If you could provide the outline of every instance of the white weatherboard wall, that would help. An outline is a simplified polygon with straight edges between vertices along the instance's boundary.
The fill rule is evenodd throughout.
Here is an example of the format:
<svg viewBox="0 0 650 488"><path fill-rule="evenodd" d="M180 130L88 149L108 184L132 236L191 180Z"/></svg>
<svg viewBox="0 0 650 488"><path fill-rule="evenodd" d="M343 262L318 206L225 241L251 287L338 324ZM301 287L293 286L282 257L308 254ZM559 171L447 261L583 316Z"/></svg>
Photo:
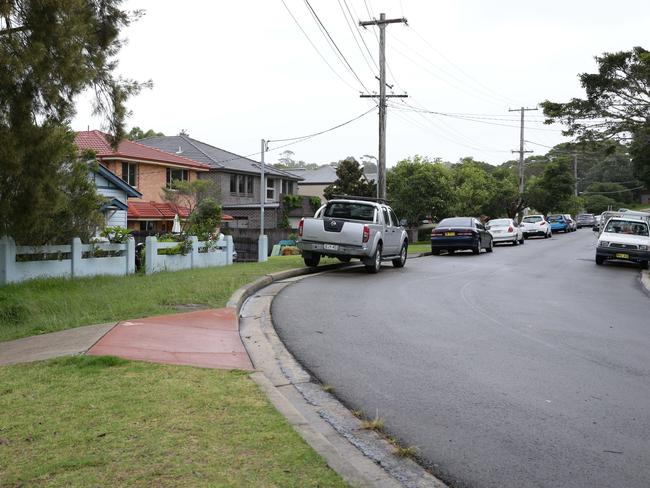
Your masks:
<svg viewBox="0 0 650 488"><path fill-rule="evenodd" d="M102 275L115 275L120 276L135 273L135 242L132 238L121 244L100 243L92 244L82 244L80 238L74 238L70 245L46 246L17 246L12 238L4 236L0 240L0 286L12 283L16 283L36 278L57 277L75 278ZM105 257L83 257L83 254L93 250L120 252L121 256ZM41 260L29 260L24 257L30 255L47 255L53 259ZM21 260L17 260L16 256L22 256Z"/></svg>
<svg viewBox="0 0 650 488"><path fill-rule="evenodd" d="M175 271L183 269L188 269L231 265L233 262L233 243L232 236L225 236L225 238L217 241L216 248L209 248L204 241L199 242L197 236L191 236L192 250L186 255L178 254L172 255L158 254L159 249L165 249L177 247L178 242L158 242L156 237L148 236L146 240L145 273L150 274L163 271Z"/></svg>

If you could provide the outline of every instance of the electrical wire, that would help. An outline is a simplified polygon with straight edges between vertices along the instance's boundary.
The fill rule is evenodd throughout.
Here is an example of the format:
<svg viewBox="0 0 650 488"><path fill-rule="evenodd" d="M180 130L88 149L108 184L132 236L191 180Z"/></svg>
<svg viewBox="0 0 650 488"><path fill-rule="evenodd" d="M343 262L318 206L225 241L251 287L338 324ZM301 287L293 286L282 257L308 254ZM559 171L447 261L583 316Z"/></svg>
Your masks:
<svg viewBox="0 0 650 488"><path fill-rule="evenodd" d="M336 50L347 67L364 89L366 93L370 93L368 89L363 82L351 65L338 46L323 23L310 3L309 0L304 0L307 6L320 27Z"/></svg>
<svg viewBox="0 0 650 488"><path fill-rule="evenodd" d="M358 28L354 22L354 19L349 11L349 7L347 10L347 14L340 0L338 0L338 4L345 19L346 25L347 25L354 40L358 48L361 53L363 59L373 75L374 77L376 74L375 69L368 60L365 53L360 44L354 31L354 27L350 25L350 21L348 18L348 14L349 12L352 19L352 24L357 28L357 34L360 35ZM374 63L377 70L379 68ZM372 63L374 60L371 55Z"/></svg>
<svg viewBox="0 0 650 488"><path fill-rule="evenodd" d="M336 76L345 84L352 89L356 91L357 89L348 82L334 69L308 35L291 11L285 2L285 0L281 0L285 8L295 23L319 56Z"/></svg>
<svg viewBox="0 0 650 488"><path fill-rule="evenodd" d="M581 194L586 195L610 194L623 193L625 192L637 190L645 188L645 185L643 185L636 187L627 189L614 191L592 192L583 191Z"/></svg>
<svg viewBox="0 0 650 488"><path fill-rule="evenodd" d="M296 137L279 139L270 139L266 142L281 142L297 140L304 140L310 138L332 131L349 124L367 115L376 109L378 105L374 104L372 108L355 117L337 125L327 129L317 132L306 135Z"/></svg>

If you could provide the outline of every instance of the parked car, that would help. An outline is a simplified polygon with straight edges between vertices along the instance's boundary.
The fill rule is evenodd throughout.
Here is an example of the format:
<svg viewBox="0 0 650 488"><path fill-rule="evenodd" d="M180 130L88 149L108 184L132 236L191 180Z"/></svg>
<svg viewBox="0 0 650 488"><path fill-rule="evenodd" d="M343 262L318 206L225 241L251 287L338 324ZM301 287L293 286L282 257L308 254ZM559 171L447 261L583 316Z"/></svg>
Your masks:
<svg viewBox="0 0 650 488"><path fill-rule="evenodd" d="M543 215L528 215L523 218L520 225L522 230L523 237L526 239L533 236L542 236L545 238L551 237L552 233L550 225Z"/></svg>
<svg viewBox="0 0 650 488"><path fill-rule="evenodd" d="M316 212L314 218L304 218L299 222L297 246L301 249L305 265L312 267L318 266L321 256L335 257L345 262L357 257L363 262L368 272L377 273L380 269L382 260L391 260L394 267L403 267L406 261L408 244L407 234L403 226L406 221L399 221L392 209L381 200L356 197L344 197L330 200Z"/></svg>
<svg viewBox="0 0 650 488"><path fill-rule="evenodd" d="M513 245L524 244L525 240L524 240L522 228L515 222L511 219L507 218L502 218L500 219L493 219L486 223L486 228L491 235L493 239L494 244L505 242L511 243Z"/></svg>
<svg viewBox="0 0 650 488"><path fill-rule="evenodd" d="M570 223L565 219L564 215L560 214L551 215L547 216L547 221L549 222L552 232L563 232L567 233L570 232Z"/></svg>
<svg viewBox="0 0 650 488"><path fill-rule="evenodd" d="M565 219L569 224L569 232L573 232L577 230L577 224L570 214L563 214L563 215Z"/></svg>
<svg viewBox="0 0 650 488"><path fill-rule="evenodd" d="M482 248L491 253L493 250L493 237L486 229L484 225L475 218L471 217L455 217L444 219L439 222L438 226L431 232L431 246L432 254L437 255L444 250L451 254L458 250L471 250L475 254L479 254Z"/></svg>
<svg viewBox="0 0 650 488"><path fill-rule="evenodd" d="M598 240L595 259L597 265L601 265L607 260L620 260L639 263L643 268L648 269L650 258L650 226L647 220L641 217L612 217L607 222Z"/></svg>
<svg viewBox="0 0 650 488"><path fill-rule="evenodd" d="M577 214L576 219L577 228L579 229L583 227L593 227L596 223L596 218L594 214L587 213L583 214Z"/></svg>

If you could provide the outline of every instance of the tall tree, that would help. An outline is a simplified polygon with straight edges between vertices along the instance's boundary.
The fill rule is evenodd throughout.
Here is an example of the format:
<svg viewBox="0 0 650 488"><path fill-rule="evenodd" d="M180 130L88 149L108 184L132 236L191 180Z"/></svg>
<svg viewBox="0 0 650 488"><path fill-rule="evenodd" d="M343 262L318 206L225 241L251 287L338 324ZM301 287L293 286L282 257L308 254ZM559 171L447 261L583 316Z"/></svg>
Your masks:
<svg viewBox="0 0 650 488"><path fill-rule="evenodd" d="M128 140L135 141L141 139L153 137L164 136L165 134L161 132L156 132L155 130L151 129L144 131L139 127L135 126L128 132L126 136Z"/></svg>
<svg viewBox="0 0 650 488"><path fill-rule="evenodd" d="M128 114L125 104L127 97L137 92L142 86L134 81L117 78L113 74L116 64L115 57L123 44L118 35L138 14L120 10L121 0L5 0L0 3L0 136L0 233L30 244L38 244L49 238L43 230L51 220L57 218L60 202L64 202L74 179L70 166L77 156L73 135L68 126L75 112L75 97L87 88L96 92L95 111L107 116L107 124L114 144L124 136L124 120Z"/></svg>
<svg viewBox="0 0 650 488"><path fill-rule="evenodd" d="M387 171L387 192L393 208L400 218L406 218L410 226L417 226L422 219L429 218L438 220L449 215L453 195L451 185L451 171L441 164L431 162L419 156L401 161Z"/></svg>
<svg viewBox="0 0 650 488"><path fill-rule="evenodd" d="M367 181L364 175L363 170L358 161L354 157L349 157L339 162L336 169L337 179L334 183L326 187L324 191L325 198L329 200L335 195L345 195L367 197L372 197L376 196L376 183Z"/></svg>
<svg viewBox="0 0 650 488"><path fill-rule="evenodd" d="M529 184L528 196L527 197L531 207L540 212L546 214L550 212L573 213L578 210L579 202L573 197L574 185L573 171L572 171L570 159L565 156L547 164L543 174L539 177L532 178Z"/></svg>
<svg viewBox="0 0 650 488"><path fill-rule="evenodd" d="M566 125L565 135L575 137L581 141L618 140L630 144L631 154L637 175L650 185L650 158L648 154L650 150L650 52L641 47L635 47L629 51L604 54L595 58L598 66L598 73L583 73L579 75L580 83L586 92L586 99L575 98L566 103L559 103L546 100L542 104L548 123L559 121Z"/></svg>
<svg viewBox="0 0 650 488"><path fill-rule="evenodd" d="M452 166L453 175L452 178L455 196L453 209L453 213L458 216L475 216L477 217L486 213L488 203L492 201L498 190L494 179L485 166L486 163L477 162L470 158L464 158L461 162Z"/></svg>

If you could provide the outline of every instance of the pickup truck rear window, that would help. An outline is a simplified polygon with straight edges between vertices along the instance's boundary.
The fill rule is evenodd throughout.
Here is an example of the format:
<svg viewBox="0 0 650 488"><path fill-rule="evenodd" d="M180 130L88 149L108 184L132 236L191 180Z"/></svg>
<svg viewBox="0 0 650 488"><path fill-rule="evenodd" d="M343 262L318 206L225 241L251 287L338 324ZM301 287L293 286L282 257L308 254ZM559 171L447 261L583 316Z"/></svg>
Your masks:
<svg viewBox="0 0 650 488"><path fill-rule="evenodd" d="M646 223L632 221L618 220L611 219L608 223L605 232L610 233L625 234L641 236L648 236L648 227Z"/></svg>
<svg viewBox="0 0 650 488"><path fill-rule="evenodd" d="M326 207L323 213L323 217L357 220L369 222L373 222L375 207L373 206L359 203L345 202L330 202Z"/></svg>

